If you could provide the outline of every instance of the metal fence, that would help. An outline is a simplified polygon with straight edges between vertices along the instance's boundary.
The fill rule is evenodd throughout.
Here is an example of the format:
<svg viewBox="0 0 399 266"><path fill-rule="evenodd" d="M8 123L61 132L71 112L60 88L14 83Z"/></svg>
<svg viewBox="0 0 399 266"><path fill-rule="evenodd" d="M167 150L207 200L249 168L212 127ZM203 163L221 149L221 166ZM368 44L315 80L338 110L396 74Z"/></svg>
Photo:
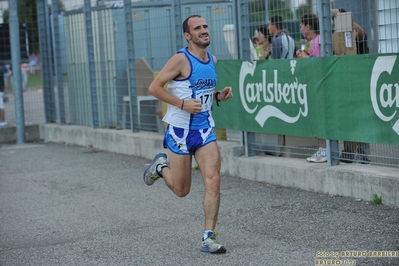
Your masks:
<svg viewBox="0 0 399 266"><path fill-rule="evenodd" d="M268 26L270 18L276 15L283 16L285 30L292 36L299 48L303 44L309 51L309 39L302 34L300 24L303 14L313 13L319 16L322 56L354 55L360 52L349 48L348 44L356 35L345 35L345 30L338 38L333 38L333 32L344 26L347 19L353 31L352 19L356 24L356 34L362 29L367 40L368 54L398 54L399 2L391 0L363 0L343 1L312 0L210 1L115 1L51 1L51 10L45 0L36 0L36 11L38 30L40 49L37 54L40 59L39 64L27 72L29 80L37 74L41 79L40 85L28 86L23 94L26 123L57 123L82 125L98 128L130 129L134 132L141 131L163 132L164 126L161 120L165 109L164 105L148 93L148 87L154 77L166 62L177 50L186 45L181 28L182 21L188 16L195 13L203 16L209 25L212 42L208 49L220 60L260 60L253 42L259 34L259 26ZM317 138L234 131L230 129L217 128L218 138L241 142L245 144L248 155L266 155L305 158L318 151L320 145ZM387 144L347 142L343 140L326 141L330 165L338 164L342 158L347 163L359 163L399 167L399 150L397 145ZM15 110L12 89L7 94L9 99L5 106L7 120L11 126L15 123ZM341 9L340 15L334 20L331 9ZM27 14L19 14L20 19Z"/></svg>
<svg viewBox="0 0 399 266"><path fill-rule="evenodd" d="M39 49L37 29L36 4L33 2L25 3L15 1L11 2L9 6L8 1L0 1L0 73L3 73L2 87L4 86L3 96L5 119L6 126L15 126L20 118L22 126L39 123L44 123L44 109L41 71L40 64ZM22 104L22 98L25 103L26 104ZM8 7L15 7L12 10Z"/></svg>

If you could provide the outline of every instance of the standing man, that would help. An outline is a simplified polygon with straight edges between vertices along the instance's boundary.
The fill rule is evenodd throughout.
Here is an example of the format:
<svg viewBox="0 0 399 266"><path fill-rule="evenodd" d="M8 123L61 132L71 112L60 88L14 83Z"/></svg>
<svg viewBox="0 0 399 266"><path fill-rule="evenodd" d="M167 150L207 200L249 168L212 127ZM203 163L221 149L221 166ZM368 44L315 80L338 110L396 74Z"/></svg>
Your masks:
<svg viewBox="0 0 399 266"><path fill-rule="evenodd" d="M233 96L232 87L226 87L222 90L217 92L214 90L217 82L216 63L216 57L206 50L210 42L210 37L207 23L200 15L191 15L183 23L183 32L189 46L180 50L177 54L170 58L149 87L149 93L168 104L168 111L163 119L168 125L164 137L164 147L168 149L169 163L167 161L167 155L163 153L157 154L152 162L144 172L143 178L146 185L152 185L157 179L162 178L168 187L179 197L184 197L190 192L191 178L192 156L194 156L199 166L204 182L205 188L204 205L205 225L201 248L201 252L220 253L226 252L226 248L217 242L215 230L218 215L220 200L220 155L218 146L216 142L215 124L211 113L213 99L218 105L220 101L225 101ZM168 83L168 90L164 90L164 85Z"/></svg>
<svg viewBox="0 0 399 266"><path fill-rule="evenodd" d="M288 35L288 32L284 31L283 24L283 18L280 16L274 16L270 18L267 28L271 36L272 36L271 41L271 53L272 59L289 59L293 58L296 52L297 48L295 45L295 42L292 37ZM279 136L274 134L273 137L277 139ZM285 135L281 135L284 140L285 143Z"/></svg>
<svg viewBox="0 0 399 266"><path fill-rule="evenodd" d="M290 59L294 57L296 50L298 50L292 37L287 34L283 29L283 20L281 16L274 16L269 19L268 29L269 33L273 36L272 41L272 59Z"/></svg>
<svg viewBox="0 0 399 266"><path fill-rule="evenodd" d="M370 149L370 143L343 141L344 149L341 153L340 160L342 162L348 163L357 162L363 164L369 164L370 160L368 156ZM369 48L367 42L367 35L363 28L359 24L352 20L352 27L355 32L356 52L358 54L369 54ZM334 22L335 22L336 18L339 13L346 13L346 9L333 9L331 10ZM333 51L338 55L339 48L335 50ZM339 34L338 32L334 34Z"/></svg>

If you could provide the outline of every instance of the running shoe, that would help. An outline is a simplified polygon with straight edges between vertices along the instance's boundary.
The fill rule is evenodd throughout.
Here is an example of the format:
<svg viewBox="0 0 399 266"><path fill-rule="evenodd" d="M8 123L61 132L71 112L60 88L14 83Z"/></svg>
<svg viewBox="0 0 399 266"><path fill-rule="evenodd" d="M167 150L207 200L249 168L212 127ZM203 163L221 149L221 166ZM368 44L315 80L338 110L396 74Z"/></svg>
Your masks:
<svg viewBox="0 0 399 266"><path fill-rule="evenodd" d="M162 174L156 170L158 165L163 165L167 166L167 155L163 153L158 153L154 158L152 162L145 170L143 175L143 179L145 183L149 186L151 185L157 180L162 177Z"/></svg>
<svg viewBox="0 0 399 266"><path fill-rule="evenodd" d="M217 233L213 232L211 232L205 240L203 237L202 242L201 252L218 253L225 253L226 251L225 247L220 244L219 243L216 239L217 235Z"/></svg>
<svg viewBox="0 0 399 266"><path fill-rule="evenodd" d="M319 150L314 154L310 157L307 158L308 163L309 162L320 163L327 162L327 149L325 148L319 148Z"/></svg>

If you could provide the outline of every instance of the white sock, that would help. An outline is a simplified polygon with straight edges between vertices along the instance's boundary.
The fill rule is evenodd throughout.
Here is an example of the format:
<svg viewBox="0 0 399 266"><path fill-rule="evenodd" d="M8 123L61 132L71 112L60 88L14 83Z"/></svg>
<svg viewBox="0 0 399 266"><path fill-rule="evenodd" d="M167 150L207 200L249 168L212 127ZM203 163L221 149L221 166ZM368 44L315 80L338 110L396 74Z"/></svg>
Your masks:
<svg viewBox="0 0 399 266"><path fill-rule="evenodd" d="M211 230L206 230L205 232L204 230L204 234L203 238L204 240L211 236L213 233L213 231Z"/></svg>
<svg viewBox="0 0 399 266"><path fill-rule="evenodd" d="M162 176L162 171L163 167L166 167L168 165L166 164L158 164L156 168L157 172L161 174Z"/></svg>

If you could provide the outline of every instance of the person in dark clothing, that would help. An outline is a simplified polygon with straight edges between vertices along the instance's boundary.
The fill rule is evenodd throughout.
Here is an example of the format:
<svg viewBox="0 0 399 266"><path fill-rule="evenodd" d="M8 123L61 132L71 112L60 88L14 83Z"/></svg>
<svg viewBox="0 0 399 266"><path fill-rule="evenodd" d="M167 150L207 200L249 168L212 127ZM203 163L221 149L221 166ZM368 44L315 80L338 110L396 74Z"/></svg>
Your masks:
<svg viewBox="0 0 399 266"><path fill-rule="evenodd" d="M354 161L359 162L363 164L368 164L370 160L367 155L369 154L370 145L371 144L367 143L344 141L344 149L342 152L340 157L342 162L351 163ZM353 28L356 32L355 43L356 41L356 54L368 54L369 50L367 42L367 35L363 28L357 23L353 21ZM344 9L333 9L331 10L334 20L338 13L343 13L348 12Z"/></svg>
<svg viewBox="0 0 399 266"><path fill-rule="evenodd" d="M354 20L353 22L353 28L356 32L356 36L355 41L356 39L356 44L357 54L368 54L369 52L369 50L367 42L367 35L363 28L357 23ZM344 9L332 9L332 13L334 20L338 13L344 13L348 12Z"/></svg>
<svg viewBox="0 0 399 266"><path fill-rule="evenodd" d="M273 36L272 39L272 59L290 59L294 57L297 50L294 39L283 29L283 18L280 16L274 16L269 19L268 29L269 33Z"/></svg>

